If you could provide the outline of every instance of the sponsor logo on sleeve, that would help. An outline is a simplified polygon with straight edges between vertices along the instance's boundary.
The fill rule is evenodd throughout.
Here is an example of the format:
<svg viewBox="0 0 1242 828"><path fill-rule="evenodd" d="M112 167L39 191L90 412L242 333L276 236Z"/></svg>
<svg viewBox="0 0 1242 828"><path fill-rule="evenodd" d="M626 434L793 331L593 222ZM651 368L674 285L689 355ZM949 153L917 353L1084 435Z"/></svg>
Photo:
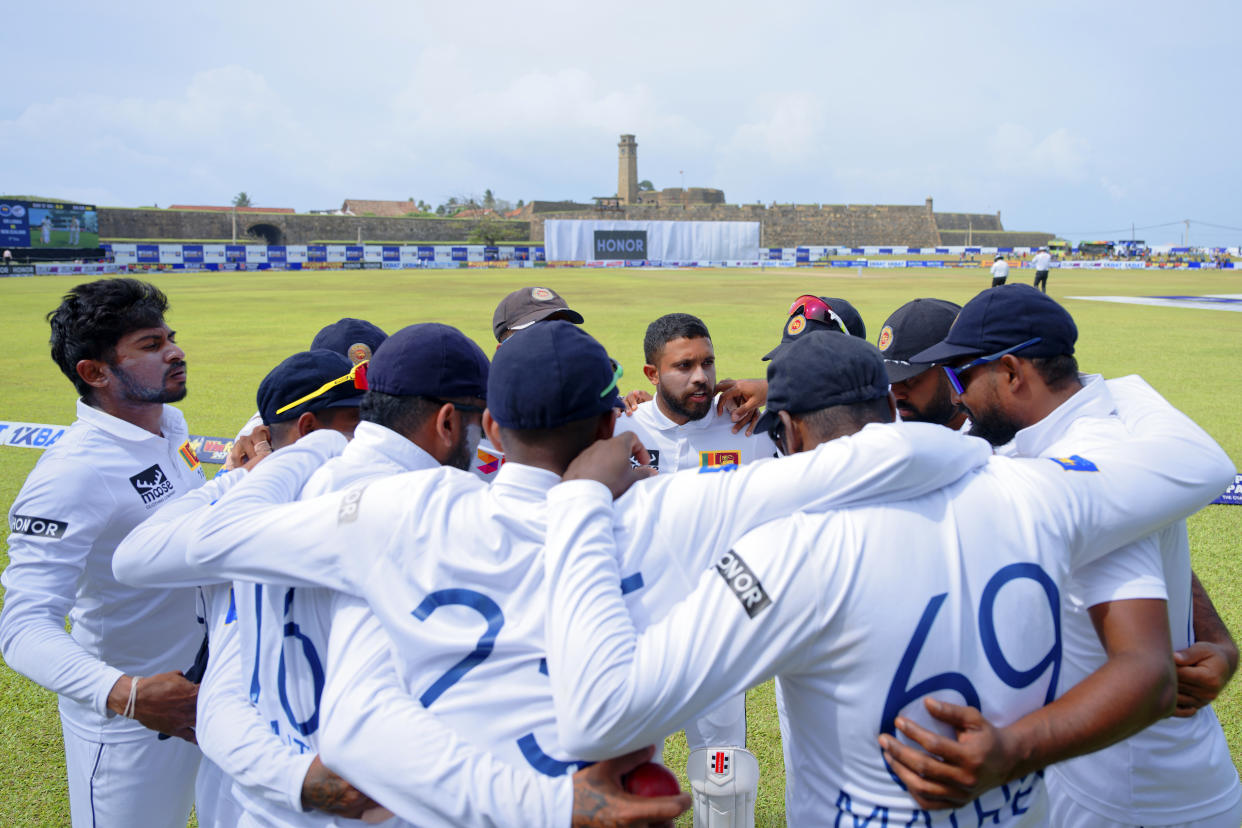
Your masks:
<svg viewBox="0 0 1242 828"><path fill-rule="evenodd" d="M477 471L483 475L490 475L495 473L504 462L504 458L492 454L482 449L477 449L477 456L478 460Z"/></svg>
<svg viewBox="0 0 1242 828"><path fill-rule="evenodd" d="M365 485L347 490L344 494L338 512L338 524L350 523L356 521L358 515L361 499L366 486Z"/></svg>
<svg viewBox="0 0 1242 828"><path fill-rule="evenodd" d="M150 507L173 494L174 490L172 482L163 471L157 463L143 471L129 478L131 484L146 506Z"/></svg>
<svg viewBox="0 0 1242 828"><path fill-rule="evenodd" d="M68 526L67 522L52 519L16 514L10 514L9 521L11 532L31 536L58 539L62 538L67 530Z"/></svg>
<svg viewBox="0 0 1242 828"><path fill-rule="evenodd" d="M1054 458L1049 458L1064 469L1070 471L1077 471L1094 472L1098 471L1098 467L1092 462L1078 455L1072 455L1068 457Z"/></svg>
<svg viewBox="0 0 1242 828"><path fill-rule="evenodd" d="M754 617L771 604L771 600L764 590L761 583L743 560L731 549L723 557L715 568L718 574L723 578L750 618Z"/></svg>

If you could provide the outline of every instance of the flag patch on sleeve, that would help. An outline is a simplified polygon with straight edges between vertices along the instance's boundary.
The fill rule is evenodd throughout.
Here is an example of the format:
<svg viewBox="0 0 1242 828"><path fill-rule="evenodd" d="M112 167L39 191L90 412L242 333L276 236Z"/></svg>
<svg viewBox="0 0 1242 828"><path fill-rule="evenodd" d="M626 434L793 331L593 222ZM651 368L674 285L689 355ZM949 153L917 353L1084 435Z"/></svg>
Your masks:
<svg viewBox="0 0 1242 828"><path fill-rule="evenodd" d="M199 468L200 462L191 443L187 440L179 447L179 454L188 467L192 470Z"/></svg>
<svg viewBox="0 0 1242 828"><path fill-rule="evenodd" d="M740 463L740 452L735 450L729 451L699 451L700 463L700 469L710 469L715 470L730 466L737 467Z"/></svg>
<svg viewBox="0 0 1242 828"><path fill-rule="evenodd" d="M1078 455L1072 455L1067 457L1059 457L1049 458L1064 469L1071 471L1081 471L1094 472L1098 471L1098 467L1091 461Z"/></svg>

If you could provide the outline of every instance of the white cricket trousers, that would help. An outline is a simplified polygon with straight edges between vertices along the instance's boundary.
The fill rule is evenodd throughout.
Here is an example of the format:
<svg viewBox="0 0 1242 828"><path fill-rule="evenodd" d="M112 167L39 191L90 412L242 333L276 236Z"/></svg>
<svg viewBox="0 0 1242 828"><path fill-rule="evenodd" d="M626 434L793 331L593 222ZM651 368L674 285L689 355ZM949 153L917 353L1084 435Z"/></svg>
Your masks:
<svg viewBox="0 0 1242 828"><path fill-rule="evenodd" d="M196 776L201 754L197 746L176 738L161 741L153 731L148 738L125 742L102 743L82 738L63 727L72 826L78 828L185 828L194 801Z"/></svg>
<svg viewBox="0 0 1242 828"><path fill-rule="evenodd" d="M745 692L727 700L715 708L686 726L686 734L688 746L691 751L706 747L746 747L746 711Z"/></svg>

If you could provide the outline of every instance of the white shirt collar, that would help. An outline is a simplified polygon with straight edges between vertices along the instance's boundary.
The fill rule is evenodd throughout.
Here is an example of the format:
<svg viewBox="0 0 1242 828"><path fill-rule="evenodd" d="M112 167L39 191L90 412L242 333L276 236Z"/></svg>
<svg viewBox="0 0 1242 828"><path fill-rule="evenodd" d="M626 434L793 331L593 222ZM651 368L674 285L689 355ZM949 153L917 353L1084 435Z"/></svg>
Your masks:
<svg viewBox="0 0 1242 828"><path fill-rule="evenodd" d="M433 456L407 438L388 428L371 422L361 421L355 429L354 436L345 451L352 454L372 454L400 466L403 470L412 471L436 468L440 465Z"/></svg>
<svg viewBox="0 0 1242 828"><path fill-rule="evenodd" d="M711 427L721 415L716 414L716 408L719 395L712 397L711 408L706 416L697 420L691 420L683 424L678 424L667 416L659 407L655 398L640 405L634 416L644 415L649 421L651 426L660 431L694 431L705 430Z"/></svg>
<svg viewBox="0 0 1242 828"><path fill-rule="evenodd" d="M169 441L178 441L186 439L187 429L183 415L179 410L168 405L162 406L161 421L161 435L154 434L134 424L111 415L86 403L83 399L79 398L76 405L77 417L91 426L123 440L134 442L144 441L152 439L165 439Z"/></svg>
<svg viewBox="0 0 1242 828"><path fill-rule="evenodd" d="M561 482L561 477L553 472L543 469L515 462L511 460L502 465L491 484L491 489L497 492L540 501L545 500L548 491L554 486Z"/></svg>
<svg viewBox="0 0 1242 828"><path fill-rule="evenodd" d="M1105 417L1116 413L1116 407L1101 375L1079 374L1083 387L1040 421L1019 431L1007 448L1006 454L1024 457L1039 457L1051 446L1062 438L1072 422L1081 417Z"/></svg>

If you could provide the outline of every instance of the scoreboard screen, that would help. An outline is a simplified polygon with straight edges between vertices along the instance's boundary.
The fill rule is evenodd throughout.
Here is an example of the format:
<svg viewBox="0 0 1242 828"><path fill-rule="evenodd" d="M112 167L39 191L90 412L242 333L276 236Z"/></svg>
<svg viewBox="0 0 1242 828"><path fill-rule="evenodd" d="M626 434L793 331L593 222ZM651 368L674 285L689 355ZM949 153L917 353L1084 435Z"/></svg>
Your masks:
<svg viewBox="0 0 1242 828"><path fill-rule="evenodd" d="M99 247L98 214L95 206L75 203L37 201L0 197L0 248L95 248Z"/></svg>

